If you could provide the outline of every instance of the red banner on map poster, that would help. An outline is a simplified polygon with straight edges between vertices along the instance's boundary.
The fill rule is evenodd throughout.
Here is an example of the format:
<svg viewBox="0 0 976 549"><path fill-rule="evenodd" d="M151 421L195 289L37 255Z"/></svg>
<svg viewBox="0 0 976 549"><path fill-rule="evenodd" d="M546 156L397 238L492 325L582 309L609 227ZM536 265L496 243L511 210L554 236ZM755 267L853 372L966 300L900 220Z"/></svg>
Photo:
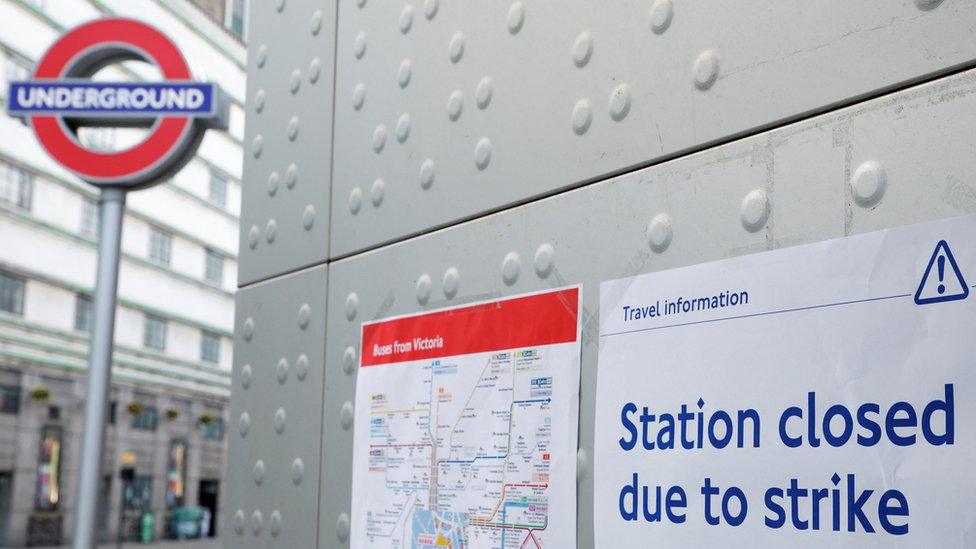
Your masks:
<svg viewBox="0 0 976 549"><path fill-rule="evenodd" d="M576 341L579 289L574 287L555 291L502 300L365 324L362 328L362 367L368 366L524 347L572 342Z"/></svg>

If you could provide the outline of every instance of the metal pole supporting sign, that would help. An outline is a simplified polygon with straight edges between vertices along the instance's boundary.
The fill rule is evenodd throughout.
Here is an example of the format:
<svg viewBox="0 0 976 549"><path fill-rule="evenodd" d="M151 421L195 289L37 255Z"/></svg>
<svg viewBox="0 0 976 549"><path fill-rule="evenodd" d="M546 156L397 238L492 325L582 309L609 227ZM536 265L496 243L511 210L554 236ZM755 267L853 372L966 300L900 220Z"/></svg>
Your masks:
<svg viewBox="0 0 976 549"><path fill-rule="evenodd" d="M151 186L172 176L192 157L208 128L227 129L228 101L217 85L197 79L178 47L157 29L142 22L121 18L105 18L83 24L63 34L40 59L31 81L10 83L7 113L28 119L41 145L57 162L83 180L100 188L100 227L94 308L73 546L77 549L91 549L95 542L106 413L108 403L122 224L127 192ZM76 134L79 126L116 126L149 128L144 138L135 146L119 152L92 151L80 144ZM165 79L160 82L95 82L89 78L102 67L127 60L140 60L157 66Z"/></svg>

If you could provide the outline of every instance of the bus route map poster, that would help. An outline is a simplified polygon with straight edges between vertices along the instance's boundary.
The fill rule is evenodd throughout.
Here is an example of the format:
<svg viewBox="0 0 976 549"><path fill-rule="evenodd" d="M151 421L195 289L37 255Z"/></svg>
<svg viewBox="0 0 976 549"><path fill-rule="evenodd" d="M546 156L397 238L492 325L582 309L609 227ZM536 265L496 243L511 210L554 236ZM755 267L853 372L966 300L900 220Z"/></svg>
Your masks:
<svg viewBox="0 0 976 549"><path fill-rule="evenodd" d="M370 322L362 324L362 352L356 392L352 512L352 546L360 548L421 549L463 549L574 548L576 544L576 464L580 354L580 287L570 287Z"/></svg>

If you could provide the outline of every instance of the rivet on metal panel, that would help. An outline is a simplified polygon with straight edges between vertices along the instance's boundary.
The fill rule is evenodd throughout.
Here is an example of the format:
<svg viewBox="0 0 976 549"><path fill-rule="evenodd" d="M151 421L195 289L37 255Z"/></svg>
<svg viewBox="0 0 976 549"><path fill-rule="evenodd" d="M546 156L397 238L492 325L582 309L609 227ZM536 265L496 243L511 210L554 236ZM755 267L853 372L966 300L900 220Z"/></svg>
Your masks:
<svg viewBox="0 0 976 549"><path fill-rule="evenodd" d="M323 17L322 10L316 9L313 13L311 17L310 24L310 30L313 36L318 34L321 30Z"/></svg>
<svg viewBox="0 0 976 549"><path fill-rule="evenodd" d="M292 480L295 485L299 485L303 479L304 473L304 464L302 458L296 458L293 462L291 468L291 476Z"/></svg>
<svg viewBox="0 0 976 549"><path fill-rule="evenodd" d="M585 66L591 58L593 50L593 41L591 33L588 31L583 31L575 40L572 51L573 62L577 67L581 68Z"/></svg>
<svg viewBox="0 0 976 549"><path fill-rule="evenodd" d="M507 19L507 25L508 29L511 34L517 34L523 26L525 17L525 11L524 4L520 1L514 1L512 4L508 12Z"/></svg>
<svg viewBox="0 0 976 549"><path fill-rule="evenodd" d="M293 116L289 121L287 129L287 133L289 140L293 141L297 138L299 129L299 119L297 116Z"/></svg>
<svg viewBox="0 0 976 549"><path fill-rule="evenodd" d="M871 160L863 163L857 168L851 179L850 183L855 200L857 204L863 207L871 207L879 203L885 192L887 180L886 171L883 165L876 161Z"/></svg>
<svg viewBox="0 0 976 549"><path fill-rule="evenodd" d="M253 375L252 368L250 364L245 364L241 371L241 384L242 388L246 390L250 387Z"/></svg>
<svg viewBox="0 0 976 549"><path fill-rule="evenodd" d="M239 418L239 430L241 437L246 437L249 431L250 423L250 418L248 412L242 412Z"/></svg>
<svg viewBox="0 0 976 549"><path fill-rule="evenodd" d="M376 153L380 153L383 149L385 145L386 135L386 130L385 125L379 124L375 129L373 133L372 141L372 145L373 149Z"/></svg>
<svg viewBox="0 0 976 549"><path fill-rule="evenodd" d="M511 251L503 258L502 273L502 277L505 284L511 286L517 281L520 271L520 258L517 252Z"/></svg>
<svg viewBox="0 0 976 549"><path fill-rule="evenodd" d="M262 514L260 510L255 510L252 514L251 521L251 525L252 533L256 536L260 535L262 529L263 523L263 518Z"/></svg>
<svg viewBox="0 0 976 549"><path fill-rule="evenodd" d="M266 241L270 244L275 240L276 234L276 221L272 218L267 222L265 230L265 237Z"/></svg>
<svg viewBox="0 0 976 549"><path fill-rule="evenodd" d="M399 28L402 34L406 34L410 31L413 21L414 10L413 6L408 4L402 9L399 20Z"/></svg>
<svg viewBox="0 0 976 549"><path fill-rule="evenodd" d="M768 219L770 207L767 195L765 191L757 189L748 193L744 198L740 206L741 222L745 229L751 232L756 232L764 227Z"/></svg>
<svg viewBox="0 0 976 549"><path fill-rule="evenodd" d="M252 340L255 324L253 318L249 317L245 320L243 327L243 335L245 340L248 341Z"/></svg>
<svg viewBox="0 0 976 549"><path fill-rule="evenodd" d="M277 379L280 384L284 384L287 379L289 368L288 360L284 357L282 357L277 364L276 369L276 373Z"/></svg>
<svg viewBox="0 0 976 549"><path fill-rule="evenodd" d="M397 80L400 87L405 88L409 85L412 74L412 61L409 59L404 59L399 66L397 73Z"/></svg>
<svg viewBox="0 0 976 549"><path fill-rule="evenodd" d="M337 520L336 527L337 536L340 541L344 543L348 540L350 525L349 515L344 512L339 515Z"/></svg>
<svg viewBox="0 0 976 549"><path fill-rule="evenodd" d="M263 482L266 470L263 460L258 459L255 463L252 469L252 477L256 485L261 485Z"/></svg>
<svg viewBox="0 0 976 549"><path fill-rule="evenodd" d="M286 2L285 0L276 0L276 8L278 12L282 12L284 10Z"/></svg>
<svg viewBox="0 0 976 549"><path fill-rule="evenodd" d="M245 527L246 518L242 509L238 509L234 515L234 519L233 523L235 532L239 535L243 535Z"/></svg>
<svg viewBox="0 0 976 549"><path fill-rule="evenodd" d="M259 158L263 150L263 136L259 134L253 139L252 146L252 153L255 158Z"/></svg>
<svg viewBox="0 0 976 549"><path fill-rule="evenodd" d="M650 13L650 26L652 31L656 34L663 34L669 27L673 17L673 5L671 0L656 0L652 6Z"/></svg>
<svg viewBox="0 0 976 549"><path fill-rule="evenodd" d="M249 229L248 237L248 241L250 249L255 249L258 243L259 239L259 228L255 225L251 225L253 226Z"/></svg>
<svg viewBox="0 0 976 549"><path fill-rule="evenodd" d="M370 193L371 195L371 201L374 207L378 207L381 205L384 198L385 190L385 181L381 178L377 178L372 184Z"/></svg>
<svg viewBox="0 0 976 549"><path fill-rule="evenodd" d="M549 243L544 243L536 249L534 260L534 266L536 274L541 278L546 278L552 272L554 251L553 246Z"/></svg>
<svg viewBox="0 0 976 549"><path fill-rule="evenodd" d="M428 20L432 20L436 15L438 10L439 4L439 0L426 0L424 5L425 15Z"/></svg>
<svg viewBox="0 0 976 549"><path fill-rule="evenodd" d="M290 79L289 87L292 94L296 94L299 90L302 78L300 70L296 68L292 72Z"/></svg>
<svg viewBox="0 0 976 549"><path fill-rule="evenodd" d="M292 163L287 167L285 175L285 182L286 186L290 189L294 187L297 181L297 173L298 169L296 164Z"/></svg>
<svg viewBox="0 0 976 549"><path fill-rule="evenodd" d="M277 171L272 171L268 178L267 183L267 191L269 196L273 197L277 192L279 184L279 176Z"/></svg>
<svg viewBox="0 0 976 549"><path fill-rule="evenodd" d="M280 534L282 521L280 512L276 510L271 513L269 523L269 531L272 536L276 537Z"/></svg>
<svg viewBox="0 0 976 549"><path fill-rule="evenodd" d="M343 429L346 430L350 429L353 423L354 411L352 402L346 400L341 407L340 412L340 422Z"/></svg>
<svg viewBox="0 0 976 549"><path fill-rule="evenodd" d="M664 252L669 246L672 240L673 234L673 224L671 216L665 213L659 213L652 219L647 228L646 235L648 243L652 250L658 253Z"/></svg>
<svg viewBox="0 0 976 549"><path fill-rule="evenodd" d="M432 282L431 277L425 273L418 278L415 289L416 291L416 297L419 304L424 305L428 302L431 294Z"/></svg>
<svg viewBox="0 0 976 549"><path fill-rule="evenodd" d="M587 453L584 448L579 448L577 454L577 483L582 482L585 478L588 472L589 465L589 461Z"/></svg>
<svg viewBox="0 0 976 549"><path fill-rule="evenodd" d="M459 90L455 89L449 96L447 106L447 112L450 120L457 121L462 113L463 107L463 93Z"/></svg>
<svg viewBox="0 0 976 549"><path fill-rule="evenodd" d="M348 321L352 321L356 317L358 309L358 295L354 292L350 292L347 296L345 304L345 315Z"/></svg>
<svg viewBox="0 0 976 549"><path fill-rule="evenodd" d="M714 51L707 50L700 53L694 64L693 71L694 83L698 89L703 91L709 89L715 82L718 76L719 65L718 64L718 59Z"/></svg>
<svg viewBox="0 0 976 549"><path fill-rule="evenodd" d="M302 218L303 226L307 232L308 231L311 230L314 224L316 212L313 204L307 204L303 211Z"/></svg>
<svg viewBox="0 0 976 549"><path fill-rule="evenodd" d="M264 44L262 44L258 47L255 58L256 64L258 68L263 68L266 63L268 47Z"/></svg>
<svg viewBox="0 0 976 549"><path fill-rule="evenodd" d="M274 419L274 428L277 434L281 434L284 432L286 424L286 411L282 408L278 408L275 414Z"/></svg>
<svg viewBox="0 0 976 549"><path fill-rule="evenodd" d="M622 83L615 87L611 92L609 99L608 106L610 117L616 121L620 121L624 119L629 112L631 104L631 93L629 85Z"/></svg>
<svg viewBox="0 0 976 549"><path fill-rule="evenodd" d="M457 268L452 266L445 271L442 282L443 293L447 299L453 299L457 294L459 287L459 272Z"/></svg>
<svg viewBox="0 0 976 549"><path fill-rule="evenodd" d="M407 140L410 132L410 124L411 120L409 114L403 112L398 119L395 131L398 142L403 143Z"/></svg>
<svg viewBox="0 0 976 549"><path fill-rule="evenodd" d="M579 135L586 133L592 122L592 107L589 99L580 99L574 107L571 117L571 121L574 132Z"/></svg>
<svg viewBox="0 0 976 549"><path fill-rule="evenodd" d="M365 85L362 83L358 83L354 88L352 96L352 101L354 109L358 111L362 108L365 99L366 91Z"/></svg>
<svg viewBox="0 0 976 549"><path fill-rule="evenodd" d="M255 97L254 106L256 112L261 113L264 109L266 98L266 94L263 89L259 89L256 93Z"/></svg>
<svg viewBox="0 0 976 549"><path fill-rule="evenodd" d="M944 0L916 0L916 4L920 9L924 10L928 10L933 9L941 4Z"/></svg>
<svg viewBox="0 0 976 549"><path fill-rule="evenodd" d="M348 202L349 211L354 215L355 215L360 211L362 199L362 190L357 186L351 190Z"/></svg>
<svg viewBox="0 0 976 549"><path fill-rule="evenodd" d="M321 62L318 57L312 59L310 63L308 71L309 79L310 83L315 84L318 80L321 74Z"/></svg>
<svg viewBox="0 0 976 549"><path fill-rule="evenodd" d="M309 368L309 362L308 358L305 354L301 354L296 360L295 368L298 381L303 381L307 376Z"/></svg>
<svg viewBox="0 0 976 549"><path fill-rule="evenodd" d="M356 36L354 40L353 51L354 54L357 59L362 59L366 51L367 45L367 36L364 31L360 31Z"/></svg>
<svg viewBox="0 0 976 549"><path fill-rule="evenodd" d="M452 63L455 63L459 62L463 55L465 46L465 38L464 34L460 32L456 32L453 36L449 44L449 57Z"/></svg>
<svg viewBox="0 0 976 549"><path fill-rule="evenodd" d="M484 109L488 107L491 101L493 94L493 84L490 77L484 76L479 82L475 91L476 104L480 109Z"/></svg>
<svg viewBox="0 0 976 549"><path fill-rule="evenodd" d="M355 368L356 356L357 356L356 349L351 346L347 346L344 352L343 359L343 369L346 374L352 374Z"/></svg>
<svg viewBox="0 0 976 549"><path fill-rule="evenodd" d="M492 152L492 148L490 139L486 137L482 137L478 142L475 148L475 164L479 170L484 170L490 163Z"/></svg>
<svg viewBox="0 0 976 549"><path fill-rule="evenodd" d="M419 180L421 187L426 190L430 188L434 181L435 177L435 165L432 159L427 159L421 164Z"/></svg>

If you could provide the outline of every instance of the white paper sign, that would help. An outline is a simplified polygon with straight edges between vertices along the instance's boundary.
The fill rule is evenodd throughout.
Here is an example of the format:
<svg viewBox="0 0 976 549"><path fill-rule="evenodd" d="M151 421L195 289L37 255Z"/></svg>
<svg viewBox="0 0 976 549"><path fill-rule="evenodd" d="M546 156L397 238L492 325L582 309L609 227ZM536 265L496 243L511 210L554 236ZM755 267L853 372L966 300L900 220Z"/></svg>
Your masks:
<svg viewBox="0 0 976 549"><path fill-rule="evenodd" d="M355 416L351 542L353 548L442 549L575 548L576 534L576 461L580 356L579 287L572 287L363 324L362 357L358 378Z"/></svg>
<svg viewBox="0 0 976 549"><path fill-rule="evenodd" d="M597 547L955 547L976 545L976 307L970 284L976 281L976 216L967 216L602 283L601 318L595 445L595 531Z"/></svg>

